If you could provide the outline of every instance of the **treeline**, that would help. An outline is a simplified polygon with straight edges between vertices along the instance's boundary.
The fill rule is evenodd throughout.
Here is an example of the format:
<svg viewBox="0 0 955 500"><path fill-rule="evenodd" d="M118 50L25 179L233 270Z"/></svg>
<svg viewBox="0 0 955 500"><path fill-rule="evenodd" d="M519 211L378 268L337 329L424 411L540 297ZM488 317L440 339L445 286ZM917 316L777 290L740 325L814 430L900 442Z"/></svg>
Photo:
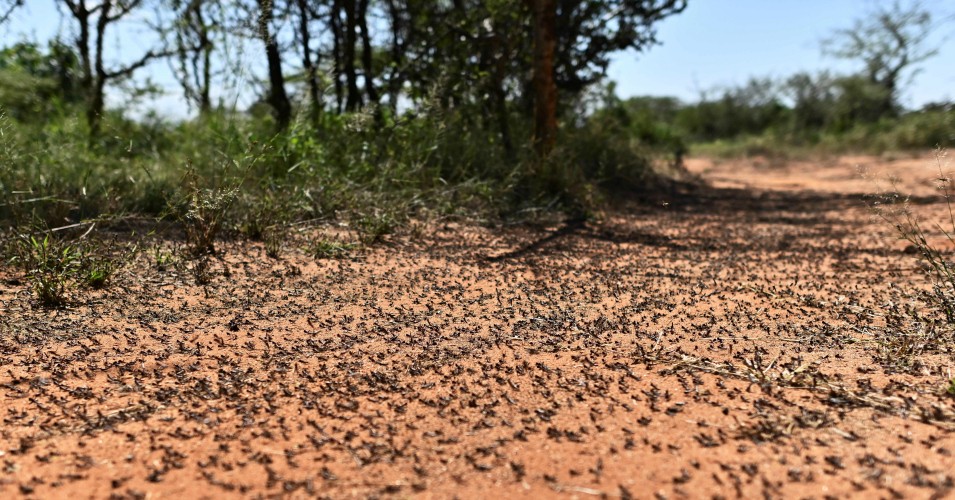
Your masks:
<svg viewBox="0 0 955 500"><path fill-rule="evenodd" d="M534 121L536 142L546 150L553 147L559 114L603 76L612 53L628 49L642 50L656 42L654 23L686 8L686 0L453 0L230 0L56 0L65 32L51 42L43 60L36 44L22 44L4 53L4 67L17 66L68 101L79 99L84 108L90 136L97 137L105 113L106 89L134 81L148 65L166 62L173 68L187 102L203 116L216 111L216 96L235 87L238 75L257 65L266 68L261 100L269 106L277 129L285 130L296 116L305 116L317 126L325 116L370 109L380 123L397 116L402 108L416 109L428 100L473 116L474 125L495 132L508 155L526 140L512 129L515 115ZM146 17L157 43L139 53L110 53L112 37L130 35L123 25ZM257 54L235 55L238 46L253 46ZM6 0L12 9L23 2Z"/></svg>
<svg viewBox="0 0 955 500"><path fill-rule="evenodd" d="M817 74L801 73L782 79L754 78L741 85L705 92L697 102L686 103L672 97L643 96L622 100L610 97L600 113L604 118L624 123L629 133L648 145L658 145L673 149L688 149L692 144L761 142L776 149L815 147L869 152L946 147L955 144L955 105L950 102L929 103L916 110L905 110L883 87L873 83L863 75L836 76L824 71Z"/></svg>
<svg viewBox="0 0 955 500"><path fill-rule="evenodd" d="M802 148L819 149L831 152L853 150L864 152L948 147L955 143L955 115L951 101L928 104L917 110L906 110L901 101L902 92L922 63L939 54L938 46L932 44L932 35L940 30L945 20L936 21L931 10L919 1L896 2L882 4L847 28L837 30L822 42L822 54L855 62L860 69L853 74L815 73L802 72L783 78L752 78L745 84L706 91L696 103L682 103L672 98L646 97L608 103L607 111L626 121L631 134L642 138L645 143L668 145L679 150L687 143L717 145L699 148L711 153L779 153Z"/></svg>

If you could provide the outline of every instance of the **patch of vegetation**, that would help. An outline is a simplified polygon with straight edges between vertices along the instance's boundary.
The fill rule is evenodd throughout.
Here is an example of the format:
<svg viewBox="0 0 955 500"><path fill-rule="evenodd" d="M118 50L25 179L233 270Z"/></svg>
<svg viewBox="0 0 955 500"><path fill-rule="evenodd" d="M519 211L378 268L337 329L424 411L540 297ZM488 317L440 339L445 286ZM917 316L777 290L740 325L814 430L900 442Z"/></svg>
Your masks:
<svg viewBox="0 0 955 500"><path fill-rule="evenodd" d="M81 262L81 255L75 246L50 235L46 234L41 238L31 235L21 237L18 251L20 263L25 269L37 299L42 306L55 307L65 304L68 298L67 293L75 278Z"/></svg>
<svg viewBox="0 0 955 500"><path fill-rule="evenodd" d="M321 238L309 244L308 253L319 259L338 259L347 257L357 249L357 244L344 242L328 238Z"/></svg>
<svg viewBox="0 0 955 500"><path fill-rule="evenodd" d="M943 312L949 323L955 323L955 265L951 260L949 253L930 243L918 215L914 213L906 199L899 204L890 205L890 210L881 209L878 213L895 227L900 237L909 243L914 251L927 266L933 279L933 287L934 293L929 296L931 301ZM955 249L955 206L953 208L951 172L946 172L946 151L940 148L935 152L935 162L937 170L936 187L944 198L948 216L945 225L937 224L935 228Z"/></svg>
<svg viewBox="0 0 955 500"><path fill-rule="evenodd" d="M18 235L8 252L12 253L12 260L24 271L39 304L45 307L60 307L69 303L71 293L81 287L99 290L105 288L115 273L136 249L127 249L125 253L117 255L113 248L103 242L87 240L79 241L72 241L52 231L35 231L31 234Z"/></svg>
<svg viewBox="0 0 955 500"><path fill-rule="evenodd" d="M898 236L909 244L907 252L914 254L920 259L931 281L932 291L918 295L942 317L937 319L931 312L922 312L922 303L889 304L883 313L886 323L884 330L876 336L879 349L877 358L885 365L904 370L915 370L922 366L921 358L925 353L952 350L955 342L955 270L950 249L945 249L930 241L925 228L908 200L894 192L883 196L873 207L878 216L894 227ZM950 248L955 248L955 210L953 206L951 173L947 172L946 151L938 147L935 154L936 187L943 197L947 213L945 222L936 224L934 229L942 235Z"/></svg>

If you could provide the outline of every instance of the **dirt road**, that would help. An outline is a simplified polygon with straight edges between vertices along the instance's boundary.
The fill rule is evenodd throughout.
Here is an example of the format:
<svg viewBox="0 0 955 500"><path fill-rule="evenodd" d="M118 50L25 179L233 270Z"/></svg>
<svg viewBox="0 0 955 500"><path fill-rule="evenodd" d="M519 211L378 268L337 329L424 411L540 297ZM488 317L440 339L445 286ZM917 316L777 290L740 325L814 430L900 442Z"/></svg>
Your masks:
<svg viewBox="0 0 955 500"><path fill-rule="evenodd" d="M688 168L710 184L605 215L602 222L540 228L486 228L460 223L439 223L343 259L313 259L291 243L280 259L269 259L260 244L226 243L209 286L195 286L187 261L160 269L146 251L106 291L84 294L67 310L37 308L15 270L7 269L0 290L0 496L175 498L280 497L588 498L773 497L945 497L955 485L955 398L945 392L954 367L951 334L943 325L930 332L913 314L926 312L919 292L931 288L916 259L862 200L876 185L859 177L856 165L869 164L875 177L896 173L898 191L914 194L915 208L933 219L945 214L933 188L932 163L928 156L889 162L863 158L791 163L690 161Z"/></svg>

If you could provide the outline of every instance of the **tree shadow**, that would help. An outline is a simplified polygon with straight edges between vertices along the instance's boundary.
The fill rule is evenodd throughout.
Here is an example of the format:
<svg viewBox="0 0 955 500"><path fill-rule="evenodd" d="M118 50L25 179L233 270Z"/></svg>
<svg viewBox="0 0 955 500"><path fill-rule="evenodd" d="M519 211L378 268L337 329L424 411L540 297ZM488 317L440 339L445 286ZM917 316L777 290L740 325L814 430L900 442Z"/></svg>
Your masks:
<svg viewBox="0 0 955 500"><path fill-rule="evenodd" d="M576 238L588 239L618 244L636 244L651 247L661 247L676 251L704 251L725 250L743 252L758 250L784 251L797 249L800 245L785 241L751 242L747 244L733 243L720 235L705 237L699 235L669 236L654 228L636 228L628 222L642 217L681 222L698 217L714 217L712 223L730 225L775 225L804 230L817 230L831 239L848 236L849 230L835 228L837 220L833 215L848 210L864 209L878 203L905 200L912 205L930 205L946 202L943 196L903 197L897 193L872 194L859 192L845 193L807 190L797 191L761 190L738 188L717 188L702 184L674 183L669 189L632 193L628 200L615 196L612 209L614 217L623 217L626 221L596 225L580 221L569 221L560 227L514 249L498 255L483 257L486 262L504 262L532 256L547 256L561 247L560 243ZM859 248L853 252L872 253L872 249Z"/></svg>

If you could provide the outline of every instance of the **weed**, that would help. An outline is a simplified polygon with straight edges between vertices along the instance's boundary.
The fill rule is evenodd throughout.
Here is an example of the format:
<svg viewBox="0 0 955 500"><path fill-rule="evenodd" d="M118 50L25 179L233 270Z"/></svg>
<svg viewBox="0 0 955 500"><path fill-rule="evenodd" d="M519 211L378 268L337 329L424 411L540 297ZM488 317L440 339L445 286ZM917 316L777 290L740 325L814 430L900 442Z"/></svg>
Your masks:
<svg viewBox="0 0 955 500"><path fill-rule="evenodd" d="M269 258L278 259L281 255L285 234L280 229L272 228L265 233L263 238L265 246L266 254Z"/></svg>
<svg viewBox="0 0 955 500"><path fill-rule="evenodd" d="M386 235L393 233L398 225L398 220L392 213L388 212L375 211L374 213L362 215L356 222L356 227L359 233L359 237L363 244L370 245L378 242Z"/></svg>
<svg viewBox="0 0 955 500"><path fill-rule="evenodd" d="M91 242L80 247L82 258L78 277L82 284L93 289L102 289L106 287L117 271L132 259L133 255L138 252L138 246L134 244L128 245L119 252L115 247L115 243Z"/></svg>
<svg viewBox="0 0 955 500"><path fill-rule="evenodd" d="M944 313L949 323L955 323L955 266L937 246L930 243L918 218L909 207L907 200L893 210L879 210L878 213L895 227L900 237L909 242L914 251L927 266L933 276L933 293L928 296L931 302ZM938 147L935 152L935 163L937 170L936 187L942 194L946 204L947 212L946 226L936 223L936 227L950 244L955 248L955 209L953 205L952 178L944 171L948 164L944 160L947 152Z"/></svg>
<svg viewBox="0 0 955 500"><path fill-rule="evenodd" d="M46 234L42 239L38 239L34 236L25 236L21 238L20 257L26 270L34 292L41 305L48 307L59 307L67 302L67 292L74 280L76 271L80 268L81 256L76 247L54 237L50 234Z"/></svg>
<svg viewBox="0 0 955 500"><path fill-rule="evenodd" d="M322 238L311 244L308 252L316 258L323 259L335 259L347 257L358 247L353 243L348 243L326 238Z"/></svg>
<svg viewBox="0 0 955 500"><path fill-rule="evenodd" d="M955 323L955 265L950 261L949 250L944 250L929 238L917 214L913 211L909 200L893 192L874 205L875 213L894 227L900 239L910 243L905 252L915 254L922 261L931 281L931 291L918 294L924 302L912 301L904 304L890 303L883 314L886 324L876 336L878 347L877 360L885 366L906 371L913 371L922 368L921 356L925 353L936 351L952 340L952 327ZM952 197L952 180L946 172L945 151L936 147L935 156L935 166L937 170L936 187L943 197L946 209L946 221L934 225L949 245L955 247L955 209ZM923 310L922 303L928 303L945 318L937 319Z"/></svg>
<svg viewBox="0 0 955 500"><path fill-rule="evenodd" d="M175 259L174 254L164 251L161 247L157 246L153 248L152 257L153 263L157 270L161 271L161 272L166 270L175 263Z"/></svg>
<svg viewBox="0 0 955 500"><path fill-rule="evenodd" d="M955 378L951 378L948 382L947 386L945 390L948 395L955 397Z"/></svg>
<svg viewBox="0 0 955 500"><path fill-rule="evenodd" d="M190 254L195 257L215 253L215 240L222 227L227 211L236 198L237 189L206 189L194 188L191 194L187 210L181 219L185 229L186 241Z"/></svg>
<svg viewBox="0 0 955 500"><path fill-rule="evenodd" d="M210 284L212 282L213 274L211 267L210 257L207 255L202 255L194 260L193 265L191 269L196 285L203 286Z"/></svg>
<svg viewBox="0 0 955 500"><path fill-rule="evenodd" d="M104 288L119 266L119 261L106 255L86 254L83 258L81 280L87 286L94 289L100 289Z"/></svg>

